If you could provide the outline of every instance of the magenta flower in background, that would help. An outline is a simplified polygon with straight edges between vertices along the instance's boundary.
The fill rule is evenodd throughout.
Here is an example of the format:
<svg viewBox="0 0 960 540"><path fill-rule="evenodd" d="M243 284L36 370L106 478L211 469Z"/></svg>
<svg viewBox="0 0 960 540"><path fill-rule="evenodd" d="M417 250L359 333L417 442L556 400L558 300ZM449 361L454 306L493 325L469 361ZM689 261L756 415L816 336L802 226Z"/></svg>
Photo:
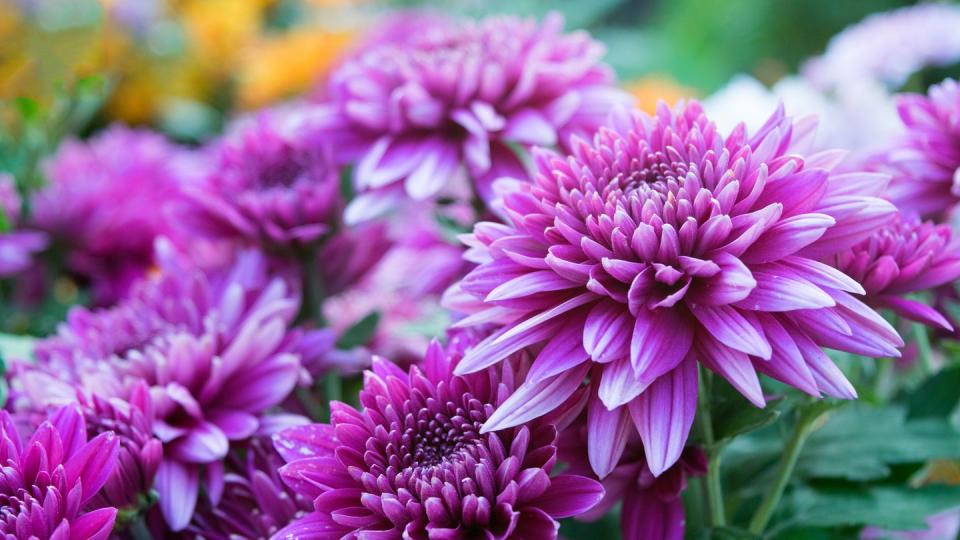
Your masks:
<svg viewBox="0 0 960 540"><path fill-rule="evenodd" d="M105 432L88 441L84 419L75 406L67 406L58 410L38 426L29 439L23 440L18 433L12 417L5 411L0 412L0 489L0 532L4 537L43 540L103 540L109 537L117 514L117 508L92 506L94 498L111 475L116 464L119 439L111 432Z"/></svg>
<svg viewBox="0 0 960 540"><path fill-rule="evenodd" d="M271 250L289 250L310 245L333 231L342 209L338 169L332 165L329 150L321 146L308 148L303 142L300 125L304 117L302 107L287 106L264 111L236 122L211 150L215 164L205 180L185 190L186 203L176 213L185 229L193 233L220 239L236 240Z"/></svg>
<svg viewBox="0 0 960 540"><path fill-rule="evenodd" d="M547 413L579 388L588 374L594 387L589 424L590 462L602 478L615 468L630 432L639 431L651 473L661 475L680 458L697 406L698 362L720 374L754 404L763 407L765 400L756 370L816 396L855 397L854 388L820 348L827 347L869 356L897 356L902 340L884 319L849 293L864 293L857 282L818 260L853 246L894 216L894 206L874 196L885 188L885 176L871 173L831 173L843 153L829 151L804 155L813 133L813 124L795 124L779 110L751 137L741 125L726 137L720 135L695 101L671 110L663 103L653 118L641 113L620 113L589 142L576 141L572 156L562 157L542 150L535 154L538 170L533 184L520 182L503 198L508 224L480 223L466 240L469 259L480 264L447 295L448 306L472 314L457 325L500 323L504 327L469 351L457 368L457 374L483 370L522 349L543 344L526 380L484 425L484 432L515 426Z"/></svg>
<svg viewBox="0 0 960 540"><path fill-rule="evenodd" d="M946 3L930 2L870 15L859 23L851 26L832 38L824 54L808 61L802 68L803 75L824 90L833 90L858 80L878 81L891 88L902 86L912 74L928 66L948 66L960 60L960 36L955 30L960 24L960 7Z"/></svg>
<svg viewBox="0 0 960 540"><path fill-rule="evenodd" d="M904 212L917 214L923 217L941 217L955 206L960 197L960 84L953 80L949 79L930 88L926 96L909 94L901 96L898 103L898 111L907 131L882 158L882 164L892 169L894 178L886 195Z"/></svg>
<svg viewBox="0 0 960 540"><path fill-rule="evenodd" d="M686 520L682 495L689 478L705 475L707 468L707 460L703 451L694 447L685 448L678 462L657 478L647 466L639 439L635 435L627 444L620 462L602 481L604 488L604 498L593 509L578 516L579 520L592 521L606 515L617 503L623 502L620 514L621 532L624 540L683 540ZM570 466L569 472L589 476L593 475L587 452L587 428L585 423L579 428L571 428L561 433L560 458Z"/></svg>
<svg viewBox="0 0 960 540"><path fill-rule="evenodd" d="M136 508L147 501L159 466L163 457L162 442L153 436L153 408L148 388L142 381L131 390L129 402L116 398L107 399L94 394L77 393L77 404L84 417L88 436L92 438L107 432L114 433L118 442L117 464L101 490L90 503L96 507Z"/></svg>
<svg viewBox="0 0 960 540"><path fill-rule="evenodd" d="M177 197L181 185L198 176L200 167L194 156L155 133L116 126L87 141L66 141L44 166L49 185L34 195L32 221L35 226L48 233L65 248L67 269L92 285L95 303L102 305L112 304L125 294L133 282L142 277L153 262L154 239L170 231L163 208Z"/></svg>
<svg viewBox="0 0 960 540"><path fill-rule="evenodd" d="M420 206L419 211L401 215L396 224L396 240L376 266L358 283L341 294L327 299L324 303L324 314L331 327L341 334L374 311L379 315L377 328L365 346L373 355L390 358L401 366L421 360L431 339L441 337L449 321L449 314L439 305L442 292L464 275L469 267L462 258L463 248L442 237L429 210Z"/></svg>
<svg viewBox="0 0 960 540"><path fill-rule="evenodd" d="M953 238L949 225L937 225L931 222L921 222L916 218L904 218L898 217L853 248L836 254L827 261L862 285L866 292L866 301L872 305L889 308L903 317L932 326L939 327L949 331L953 329L949 321L935 309L922 302L903 297L908 294L934 288L956 280L960 275L960 243Z"/></svg>
<svg viewBox="0 0 960 540"><path fill-rule="evenodd" d="M268 277L264 258L254 253L245 254L224 275L208 275L188 266L171 253L161 253L162 268L159 276L142 284L134 295L113 308L92 312L77 307L55 337L44 340L37 347L38 366L18 376L26 394L39 404L59 396L72 397L75 385L107 397L117 397L130 401L137 385L147 384L154 413L153 434L163 442L164 458L155 475L160 507L170 528L176 531L188 526L202 484L215 503L224 483L223 461L232 443L245 440L258 431L262 414L286 400L297 383L310 383L309 369L323 371L325 359L309 356L327 350L326 331L289 330L300 302L281 277Z"/></svg>
<svg viewBox="0 0 960 540"><path fill-rule="evenodd" d="M21 199L17 191L15 180L11 174L0 172L0 211L2 211L6 230L0 231L0 277L7 277L15 275L24 271L31 265L34 255L46 248L49 242L47 237L43 232L21 230L15 229L21 220Z"/></svg>
<svg viewBox="0 0 960 540"><path fill-rule="evenodd" d="M481 427L520 376L508 365L464 377L451 375L458 356L448 356L436 342L430 348L422 365L405 371L384 360L375 360L372 372L367 372L360 400L364 408L359 411L343 403L332 402L332 423L291 428L275 437L275 446L287 462L280 474L293 489L314 500L314 511L281 531L273 538L409 537L414 538L557 538L558 518L576 515L591 508L603 495L599 482L584 477L566 474L549 477L556 461L556 427L544 422L532 422L520 427L481 434Z"/></svg>
<svg viewBox="0 0 960 540"><path fill-rule="evenodd" d="M284 461L273 447L270 437L257 435L238 451L231 453L227 460L224 487L218 503L214 508L207 497L203 499L191 523L184 533L191 538L199 537L209 540L265 540L293 521L313 511L313 500L289 488L281 479L279 469L284 465Z"/></svg>
<svg viewBox="0 0 960 540"><path fill-rule="evenodd" d="M543 23L511 17L493 17L474 22L430 16L415 19L405 14L401 23L385 25L390 35L370 42L331 74L326 99L320 115L321 137L336 144L338 159L356 162L353 181L360 195L348 206L346 220L352 223L373 217L408 197L417 200L429 199L468 175L475 191L490 202L492 181L501 176L526 176L524 164L509 145L564 145L571 134L590 132L600 124L613 104L629 101L613 84L612 71L600 61L605 49L583 32L564 33L560 16L550 16Z"/></svg>

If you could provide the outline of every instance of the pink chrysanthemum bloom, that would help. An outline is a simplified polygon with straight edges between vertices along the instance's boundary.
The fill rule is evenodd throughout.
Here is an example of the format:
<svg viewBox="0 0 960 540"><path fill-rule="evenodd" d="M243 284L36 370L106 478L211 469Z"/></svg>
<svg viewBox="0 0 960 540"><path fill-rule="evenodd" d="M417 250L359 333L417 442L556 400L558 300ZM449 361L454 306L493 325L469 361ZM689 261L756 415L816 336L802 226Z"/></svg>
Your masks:
<svg viewBox="0 0 960 540"><path fill-rule="evenodd" d="M418 200L431 198L466 173L471 178L475 191L489 200L491 181L503 175L526 176L525 167L510 145L563 145L571 134L590 132L598 126L613 103L625 103L628 98L613 86L612 71L600 61L605 49L583 32L564 33L562 19L552 14L543 23L511 17L492 17L477 22L432 17L401 39L386 39L368 44L330 76L322 132L337 142L338 159L356 160L354 183L360 194L347 208L348 223L370 218L406 197Z"/></svg>
<svg viewBox="0 0 960 540"><path fill-rule="evenodd" d="M316 333L289 329L300 303L280 277L267 277L263 259L250 252L224 275L210 276L169 259L160 276L143 284L135 295L113 308L92 313L79 307L56 335L37 346L38 366L19 377L32 399L40 402L52 395L70 395L74 386L127 401L138 384L148 385L155 417L152 433L163 442L164 458L157 472L156 484L161 508L171 530L186 528L193 513L202 479L207 494L223 492L223 462L231 445L257 433L262 415L285 400L298 382L309 382L306 366L323 360L308 357L317 350Z"/></svg>
<svg viewBox="0 0 960 540"><path fill-rule="evenodd" d="M228 458L223 493L217 505L212 507L208 499L199 507L190 525L185 532L191 538L202 538L208 540L266 540L293 521L313 511L313 500L298 493L284 483L278 471L285 463L273 447L270 437L254 437L240 452L235 452Z"/></svg>
<svg viewBox="0 0 960 540"><path fill-rule="evenodd" d="M889 308L902 317L950 331L953 327L946 318L935 309L919 301L903 297L908 294L934 288L953 281L960 277L960 242L954 239L949 225L937 225L931 222L920 222L917 218L897 218L851 249L836 254L828 262L861 284L866 292L866 301L872 305Z"/></svg>
<svg viewBox="0 0 960 540"><path fill-rule="evenodd" d="M186 151L153 132L114 127L90 140L65 142L44 167L49 186L33 195L33 223L65 246L68 270L92 285L96 302L102 305L111 304L124 295L132 283L144 275L153 263L153 248L155 239L169 230L163 208L176 199L181 185L196 174L196 163Z"/></svg>
<svg viewBox="0 0 960 540"><path fill-rule="evenodd" d="M44 233L37 231L29 231L16 229L21 217L21 199L17 191L16 184L13 176L7 173L0 172L0 210L3 216L3 226L0 231L0 277L7 277L15 275L24 271L31 265L34 255L48 246L48 238Z"/></svg>
<svg viewBox="0 0 960 540"><path fill-rule="evenodd" d="M67 406L58 410L39 426L28 440L24 441L19 434L12 418L6 411L0 412L0 501L0 534L5 538L47 540L104 540L109 537L117 514L117 508L105 507L88 511L94 498L109 478L116 464L118 441L113 432L105 432L88 441L84 419L76 407Z"/></svg>
<svg viewBox="0 0 960 540"><path fill-rule="evenodd" d="M604 497L592 510L578 516L579 520L592 521L605 516L616 504L621 503L620 519L622 538L626 540L683 540L685 531L686 517L682 495L689 478L704 475L707 469L707 460L703 451L695 447L685 448L678 462L659 477L654 476L647 465L639 439L633 436L627 444L622 458L612 472L603 479ZM568 429L561 434L560 458L569 465L569 472L592 476L592 469L588 459L586 431L585 427L578 429Z"/></svg>
<svg viewBox="0 0 960 540"><path fill-rule="evenodd" d="M187 203L178 215L192 232L216 238L239 240L272 250L289 250L309 245L331 232L342 208L340 193L339 172L324 149L308 148L300 135L301 109L295 105L262 112L237 122L212 150L216 164L205 181L184 190Z"/></svg>
<svg viewBox="0 0 960 540"><path fill-rule="evenodd" d="M650 470L658 476L679 459L696 411L699 362L723 376L755 405L765 406L757 370L816 396L855 397L854 389L820 347L828 347L870 356L896 356L902 340L883 318L849 294L864 292L854 280L817 260L851 247L893 216L894 206L871 195L885 188L884 175L830 172L843 153L803 154L813 134L812 123L793 123L780 108L756 134L748 136L742 124L724 138L694 102L671 109L661 103L655 116L621 112L589 142L578 140L567 158L543 151L534 154L539 171L533 183L520 182L503 198L508 224L480 223L466 239L471 260L480 263L448 296L447 305L473 314L459 325L496 322L504 327L469 351L456 372L470 373L495 364L518 350L544 343L525 383L485 424L484 431L504 429L547 413L588 380L595 386L589 435L590 458L596 472L603 477L616 465L629 430L640 432Z"/></svg>
<svg viewBox="0 0 960 540"><path fill-rule="evenodd" d="M163 449L161 441L153 436L153 408L148 387L141 381L131 391L129 401L113 398L109 399L79 391L77 395L77 403L85 419L88 435L92 438L106 432L114 432L118 442L117 466L106 482L103 488L90 503L96 507L137 508L149 502L149 497L157 471L163 457Z"/></svg>
<svg viewBox="0 0 960 540"><path fill-rule="evenodd" d="M479 429L511 389L517 376L509 365L465 377L452 376L452 365L457 359L448 357L437 343L432 344L421 367L411 367L409 373L383 360L376 360L359 398L364 408L359 411L342 403L332 402L332 424L317 424L285 430L275 438L275 447L288 462L280 473L293 489L314 499L315 511L280 531L274 538L453 538L557 538L557 518L573 516L589 509L603 496L599 482L584 477L565 474L549 477L556 462L556 427L543 422L482 434Z"/></svg>
<svg viewBox="0 0 960 540"><path fill-rule="evenodd" d="M883 156L883 162L894 170L894 178L886 195L904 212L915 213L923 217L941 217L960 200L960 84L949 79L930 88L927 95L904 95L899 98L898 111L907 131L891 150Z"/></svg>

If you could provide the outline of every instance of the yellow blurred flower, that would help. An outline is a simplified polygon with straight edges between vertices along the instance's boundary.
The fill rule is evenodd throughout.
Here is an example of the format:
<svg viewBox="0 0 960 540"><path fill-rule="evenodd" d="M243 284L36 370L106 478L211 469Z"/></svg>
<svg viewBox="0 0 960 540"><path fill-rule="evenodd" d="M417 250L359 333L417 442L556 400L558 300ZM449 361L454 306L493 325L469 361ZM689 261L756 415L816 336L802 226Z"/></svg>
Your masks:
<svg viewBox="0 0 960 540"><path fill-rule="evenodd" d="M672 105L679 100L691 98L697 95L695 91L681 85L666 75L650 75L626 84L625 89L634 96L638 108L649 113L655 113L657 101L662 100Z"/></svg>
<svg viewBox="0 0 960 540"><path fill-rule="evenodd" d="M107 70L115 49L105 47L105 36L102 25L93 18L90 24L82 24L49 30L36 25L33 21L20 16L14 8L0 9L0 99L8 99L19 96L27 96L39 102L47 101L58 88L68 86L81 77Z"/></svg>
<svg viewBox="0 0 960 540"><path fill-rule="evenodd" d="M190 54L195 55L200 64L217 76L225 76L233 66L238 56L260 33L264 15L272 0L184 0L179 7L180 15L188 37Z"/></svg>
<svg viewBox="0 0 960 540"><path fill-rule="evenodd" d="M141 54L133 54L127 60L119 78L117 85L105 109L109 116L127 123L138 124L153 122L168 104L177 99L196 98L208 90L208 84L197 65L187 57L159 58Z"/></svg>
<svg viewBox="0 0 960 540"><path fill-rule="evenodd" d="M307 89L319 78L331 68L345 48L353 41L354 31L326 31L315 28L300 28L281 35L265 37L255 42L243 52L237 77L237 98L239 106L245 109L257 108L278 100L301 93Z"/></svg>

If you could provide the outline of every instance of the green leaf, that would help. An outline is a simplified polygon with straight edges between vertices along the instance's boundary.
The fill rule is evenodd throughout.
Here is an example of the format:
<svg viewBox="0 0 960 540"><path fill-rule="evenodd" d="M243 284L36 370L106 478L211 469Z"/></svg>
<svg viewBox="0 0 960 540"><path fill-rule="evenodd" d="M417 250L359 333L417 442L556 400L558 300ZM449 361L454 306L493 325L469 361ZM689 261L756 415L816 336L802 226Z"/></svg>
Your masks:
<svg viewBox="0 0 960 540"><path fill-rule="evenodd" d="M908 418L948 418L960 400L960 365L943 370L928 379L909 396L908 403Z"/></svg>
<svg viewBox="0 0 960 540"><path fill-rule="evenodd" d="M935 485L916 489L905 486L876 486L872 487L854 486L838 488L812 488L806 487L795 489L785 501L787 509L791 515L790 522L815 527L828 527L862 525L873 525L887 529L900 530L921 529L926 527L925 521L926 517L960 505L960 486Z"/></svg>
<svg viewBox="0 0 960 540"><path fill-rule="evenodd" d="M842 478L859 481L884 478L890 474L890 465L899 464L921 463L934 458L960 458L960 432L945 421L927 419L907 421L905 411L898 407L873 408L861 405L853 405L833 412L825 426L811 435L798 464L798 472L808 477L829 478Z"/></svg>
<svg viewBox="0 0 960 540"><path fill-rule="evenodd" d="M376 329L380 319L380 313L377 311L373 311L347 329L337 342L337 347L341 349L349 349L366 344L372 337Z"/></svg>
<svg viewBox="0 0 960 540"><path fill-rule="evenodd" d="M711 417L713 425L714 439L717 443L723 443L737 436L766 426L777 420L781 413L780 408L783 404L783 400L778 398L769 402L765 408L758 408L745 399L740 393L720 377L713 377L712 387L710 395L711 405Z"/></svg>

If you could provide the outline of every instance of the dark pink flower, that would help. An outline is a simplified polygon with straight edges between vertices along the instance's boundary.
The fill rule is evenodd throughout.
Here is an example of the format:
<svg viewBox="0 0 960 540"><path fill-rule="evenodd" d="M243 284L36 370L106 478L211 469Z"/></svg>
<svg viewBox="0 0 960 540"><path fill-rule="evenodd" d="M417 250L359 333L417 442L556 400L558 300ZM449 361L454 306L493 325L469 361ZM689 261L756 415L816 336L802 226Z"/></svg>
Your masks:
<svg viewBox="0 0 960 540"><path fill-rule="evenodd" d="M117 398L106 399L97 395L78 391L77 404L85 419L88 436L95 437L102 433L111 432L115 434L118 442L117 465L102 489L90 503L95 507L109 507L137 509L148 503L155 476L163 456L162 442L153 436L153 408L148 388L142 381L133 388L128 402Z"/></svg>
<svg viewBox="0 0 960 540"><path fill-rule="evenodd" d="M113 432L105 432L88 441L85 420L75 406L67 406L58 410L37 427L30 439L22 440L10 415L5 411L0 412L0 514L0 533L3 537L44 540L105 540L110 535L117 513L117 508L104 507L86 511L113 471L117 461L118 441Z"/></svg>
<svg viewBox="0 0 960 540"><path fill-rule="evenodd" d="M883 162L894 171L894 178L886 195L903 211L926 217L939 217L953 207L960 198L960 84L948 78L938 85L931 86L926 96L910 94L899 97L898 111L907 131L892 149L883 156Z"/></svg>
<svg viewBox="0 0 960 540"><path fill-rule="evenodd" d="M937 326L949 331L953 329L949 321L935 309L922 302L904 296L908 294L934 288L953 281L960 277L960 242L954 239L949 225L937 225L931 222L921 222L916 218L906 218L898 217L860 243L831 257L828 262L861 284L866 292L866 301L872 305L889 308L903 317L932 326Z"/></svg>
<svg viewBox="0 0 960 540"><path fill-rule="evenodd" d="M215 164L205 180L185 190L186 205L181 205L177 214L190 232L216 238L235 240L272 250L289 250L311 245L334 230L342 208L339 173L326 149L305 146L299 125L303 118L301 107L289 106L261 112L236 122L210 152Z"/></svg>
<svg viewBox="0 0 960 540"><path fill-rule="evenodd" d="M852 247L893 216L894 206L872 195L884 190L886 177L874 173L832 173L842 153L829 151L806 155L814 131L811 123L794 123L779 109L757 133L749 136L742 124L722 137L696 102L670 109L662 102L654 118L641 113L620 113L589 142L577 139L570 157L540 151L535 154L538 172L533 183L520 182L502 199L508 224L480 223L467 238L469 259L480 264L449 293L447 305L472 314L458 325L497 323L504 327L469 351L457 368L458 374L481 370L524 348L540 348L527 380L484 425L483 431L507 429L549 412L589 379L596 392L592 398L589 436L591 464L601 477L614 468L630 431L639 431L650 471L659 476L681 457L697 404L698 363L719 373L758 407L766 404L757 370L815 396L855 397L855 390L820 347L827 347L869 356L897 356L902 340L884 319L849 293L864 293L858 282L818 260Z"/></svg>
<svg viewBox="0 0 960 540"><path fill-rule="evenodd" d="M431 198L463 176L471 178L474 190L489 200L492 182L496 177L526 175L522 161L509 145L525 146L565 144L571 134L595 130L613 104L629 101L613 84L612 71L600 61L605 49L583 32L564 33L562 19L552 14L543 23L511 17L491 17L477 22L436 17L405 19L390 30L391 36L370 42L331 74L320 123L322 138L337 145L337 158L356 162L353 181L360 194L347 209L347 221L354 222L374 216L407 197L418 200Z"/></svg>
<svg viewBox="0 0 960 540"><path fill-rule="evenodd" d="M65 246L68 270L92 285L96 302L102 305L113 303L122 296L133 282L142 277L153 262L154 240L169 230L163 208L177 197L181 185L197 174L197 163L186 151L153 132L139 131L116 126L87 141L66 141L46 164L45 171L49 185L34 195L32 223Z"/></svg>
<svg viewBox="0 0 960 540"><path fill-rule="evenodd" d="M281 277L268 277L263 257L247 252L226 273L207 275L169 253L159 257L165 263L159 275L140 285L136 294L112 308L93 312L78 307L56 335L37 346L38 366L18 377L33 401L42 402L56 396L73 397L76 386L106 397L116 397L131 402L139 384L148 386L154 417L152 432L163 444L163 460L155 475L159 503L169 526L176 531L188 526L202 483L209 494L222 491L224 460L232 444L246 440L259 430L262 414L284 401L298 383L309 383L311 377L304 366L313 366L317 372L329 367L310 354L326 352L329 342L324 333L289 328L299 308L299 300Z"/></svg>
<svg viewBox="0 0 960 540"><path fill-rule="evenodd" d="M332 539L360 537L457 538L556 538L559 518L576 515L592 507L603 496L600 484L585 477L566 474L550 477L556 461L556 428L544 421L484 434L480 429L520 376L507 366L464 377L452 376L454 362L437 343L432 344L421 367L411 367L409 373L383 360L375 360L372 372L367 372L359 411L343 403L332 402L332 423L295 427L276 436L275 446L287 462L280 474L292 488L314 500L314 511L276 534L275 539L307 538Z"/></svg>
<svg viewBox="0 0 960 540"><path fill-rule="evenodd" d="M266 540L293 521L313 511L312 500L289 487L281 479L279 469L284 465L284 461L273 447L270 436L257 436L228 457L223 492L215 506L208 498L204 498L198 508L193 520L184 533L209 540Z"/></svg>

